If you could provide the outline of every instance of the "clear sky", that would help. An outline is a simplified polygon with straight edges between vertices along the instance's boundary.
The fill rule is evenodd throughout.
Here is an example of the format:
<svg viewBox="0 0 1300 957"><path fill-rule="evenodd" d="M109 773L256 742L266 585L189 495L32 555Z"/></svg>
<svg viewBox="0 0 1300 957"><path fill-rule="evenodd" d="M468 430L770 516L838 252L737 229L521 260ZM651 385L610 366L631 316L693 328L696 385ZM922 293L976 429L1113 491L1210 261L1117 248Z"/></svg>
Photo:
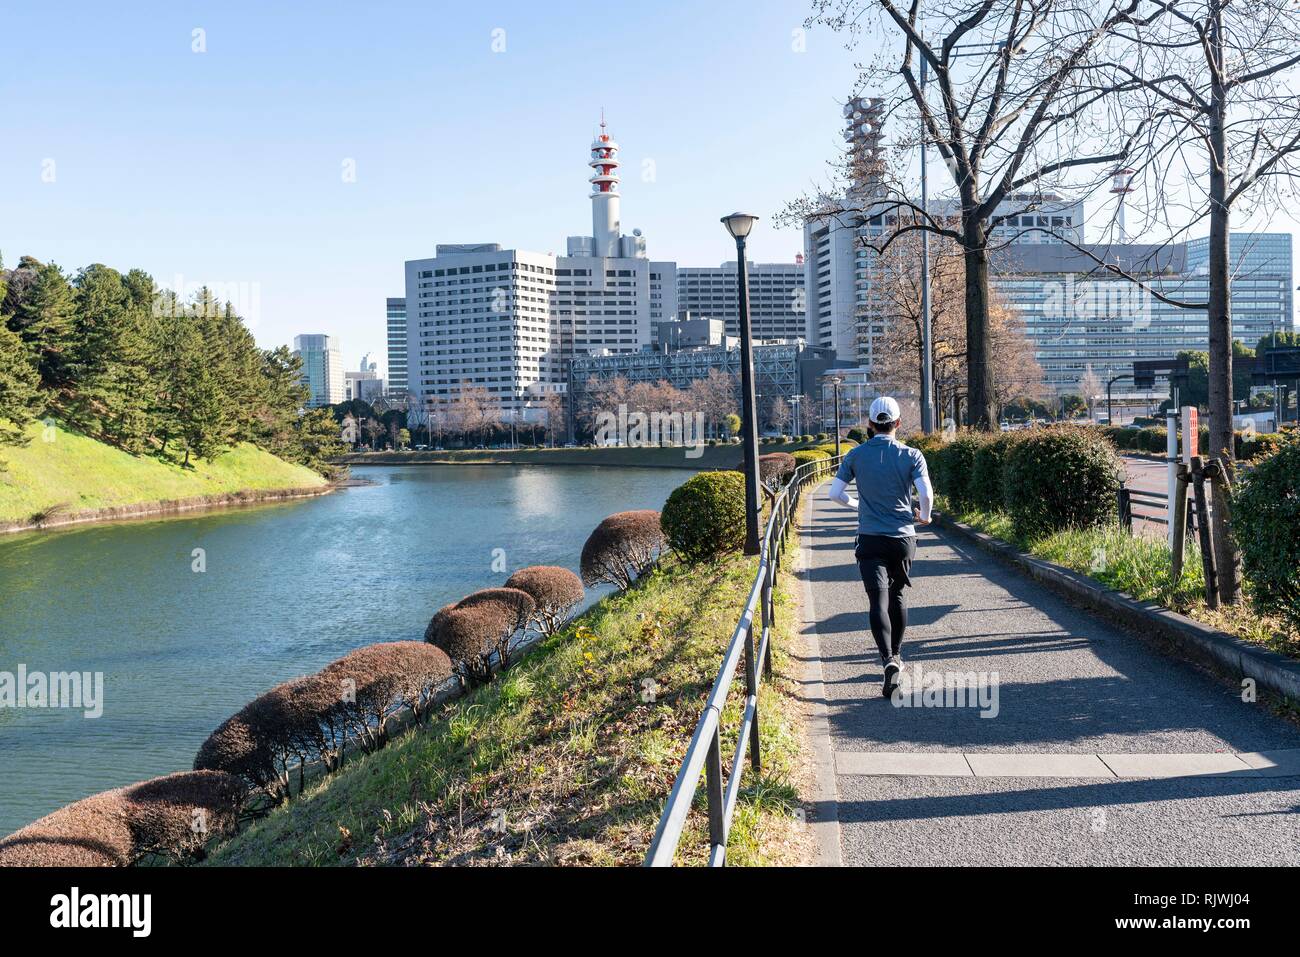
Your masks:
<svg viewBox="0 0 1300 957"><path fill-rule="evenodd" d="M590 234L588 149L603 108L622 151L623 230L643 229L651 257L709 266L735 257L718 217L739 207L763 217L751 239L752 259L790 262L802 245L797 229L774 229L770 216L788 201L831 178L828 164L843 146L841 104L856 84L855 62L871 50L846 51L840 38L824 29L801 30L811 0L500 3L432 2L57 2L10 4L0 29L0 84L4 107L0 148L0 250L9 266L25 253L72 269L96 262L147 269L164 286L209 284L233 294L264 347L289 342L296 333L322 332L340 336L347 368L368 352L385 367L384 298L403 294L403 261L432 255L439 242L497 242L507 247L563 253L566 236ZM1288 231L1296 227L1291 211L1273 209L1269 221L1239 224Z"/></svg>
<svg viewBox="0 0 1300 957"><path fill-rule="evenodd" d="M769 218L782 204L828 176L826 164L842 143L840 104L854 83L854 58L830 32L810 30L802 47L795 35L809 9L807 0L728 0L724 2L368 3L58 3L8 4L0 37L0 86L4 95L3 146L0 150L0 250L11 267L23 253L73 269L94 262L147 269L160 282L242 284L261 345L283 344L302 332L340 335L349 369L369 350L384 367L384 298L403 294L403 261L430 255L438 242L498 242L507 247L563 252L565 236L590 234L588 149L603 109L622 150L623 229L643 228L651 256L699 266L734 259L734 247L717 218L739 207L764 217L750 241L753 259L791 262L803 239L796 229L774 230ZM344 182L348 160L354 162L355 182ZM193 52L197 27L207 52Z"/></svg>

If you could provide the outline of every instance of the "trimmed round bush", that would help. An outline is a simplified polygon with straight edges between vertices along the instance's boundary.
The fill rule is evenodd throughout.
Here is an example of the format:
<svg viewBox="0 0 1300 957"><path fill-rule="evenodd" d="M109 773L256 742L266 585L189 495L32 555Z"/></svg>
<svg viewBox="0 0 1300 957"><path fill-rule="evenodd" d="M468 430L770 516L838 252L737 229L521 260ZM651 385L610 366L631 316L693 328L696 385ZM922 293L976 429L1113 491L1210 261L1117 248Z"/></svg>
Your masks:
<svg viewBox="0 0 1300 957"><path fill-rule="evenodd" d="M1253 600L1261 610L1279 615L1294 633L1300 633L1300 532L1300 436L1293 434L1282 442L1276 452L1245 472L1234 496L1234 529L1242 553L1243 567Z"/></svg>
<svg viewBox="0 0 1300 957"><path fill-rule="evenodd" d="M641 576L653 567L665 543L658 511L647 509L626 511L613 514L601 522L585 542L580 559L581 576L585 584L590 585L605 583L612 584L625 592Z"/></svg>
<svg viewBox="0 0 1300 957"><path fill-rule="evenodd" d="M497 642L496 650L500 668L508 668L510 655L515 645L522 640L536 609L536 603L532 596L520 589L505 587L478 590L463 598L456 605L462 609L483 606L492 606L501 610L502 622L510 628Z"/></svg>
<svg viewBox="0 0 1300 957"><path fill-rule="evenodd" d="M807 433L799 435L799 441L806 443L810 443L814 440L812 435Z"/></svg>
<svg viewBox="0 0 1300 957"><path fill-rule="evenodd" d="M699 473L673 490L664 506L661 516L662 529L669 546L686 562L695 563L711 559L724 553L738 550L743 546L745 535L745 481L743 475L736 471Z"/></svg>
<svg viewBox="0 0 1300 957"><path fill-rule="evenodd" d="M199 747L193 766L195 771L209 770L229 773L245 781L250 787L265 789L274 800L280 800L288 795L277 769L276 748L278 737L273 731L272 711L263 695L246 705L237 713L224 721Z"/></svg>
<svg viewBox="0 0 1300 957"><path fill-rule="evenodd" d="M1016 432L998 433L979 445L975 452L967 486L967 494L972 505L976 508L988 511L999 511L1006 508L1004 464L1011 448L1019 436Z"/></svg>
<svg viewBox="0 0 1300 957"><path fill-rule="evenodd" d="M126 866L135 859L134 840L130 827L128 809L119 789L97 794L61 808L0 840L0 866L75 867L99 867Z"/></svg>
<svg viewBox="0 0 1300 957"><path fill-rule="evenodd" d="M232 775L217 771L189 771L158 777L121 789L121 796L126 805L128 824L133 836L135 856L157 854L177 862L201 858L207 843L213 838L234 832L247 792L244 782Z"/></svg>
<svg viewBox="0 0 1300 957"><path fill-rule="evenodd" d="M859 427L855 427L848 430L847 437L857 444L861 444L869 440L870 437L864 428Z"/></svg>
<svg viewBox="0 0 1300 957"><path fill-rule="evenodd" d="M815 439L820 442L823 442L830 438L829 433L825 432L820 432L815 435Z"/></svg>
<svg viewBox="0 0 1300 957"><path fill-rule="evenodd" d="M1064 425L1027 432L1010 446L1004 465L1006 503L1016 534L1026 539L1033 539L1065 528L1086 528L1102 526L1115 519L1117 494L1122 482L1123 467L1108 440L1086 427Z"/></svg>
<svg viewBox="0 0 1300 957"><path fill-rule="evenodd" d="M570 569L558 566L530 566L517 571L506 581L506 587L522 591L531 596L534 601L533 623L542 634L552 636L568 624L573 610L584 599L584 589L581 579Z"/></svg>
<svg viewBox="0 0 1300 957"><path fill-rule="evenodd" d="M829 460L831 456L823 450L817 449L801 449L795 451L792 456L796 464L796 468L811 462L819 462Z"/></svg>

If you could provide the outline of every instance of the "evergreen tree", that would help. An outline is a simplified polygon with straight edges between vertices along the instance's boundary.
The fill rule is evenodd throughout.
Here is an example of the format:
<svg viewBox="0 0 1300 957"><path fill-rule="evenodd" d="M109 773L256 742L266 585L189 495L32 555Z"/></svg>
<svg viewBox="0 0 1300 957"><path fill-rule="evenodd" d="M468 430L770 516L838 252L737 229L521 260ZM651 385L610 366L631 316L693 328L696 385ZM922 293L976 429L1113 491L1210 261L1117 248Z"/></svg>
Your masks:
<svg viewBox="0 0 1300 957"><path fill-rule="evenodd" d="M130 451L143 453L148 429L148 359L151 346L139 307L117 271L97 263L81 271L74 282L76 313L70 351L68 394L69 419L80 427Z"/></svg>
<svg viewBox="0 0 1300 957"><path fill-rule="evenodd" d="M297 419L297 449L290 459L324 474L332 475L335 471L328 460L343 453L345 449L340 437L340 427L328 408L317 408L304 411Z"/></svg>
<svg viewBox="0 0 1300 957"><path fill-rule="evenodd" d="M27 273L16 281L11 278L6 299L8 327L21 337L35 361L44 389L59 390L66 384L69 348L73 331L75 309L72 290L62 270L55 264L43 264L30 257L22 257L17 273Z"/></svg>
<svg viewBox="0 0 1300 957"><path fill-rule="evenodd" d="M0 321L0 444L20 444L25 441L24 429L40 412L43 406L43 398L39 390L40 377L28 350L20 337Z"/></svg>

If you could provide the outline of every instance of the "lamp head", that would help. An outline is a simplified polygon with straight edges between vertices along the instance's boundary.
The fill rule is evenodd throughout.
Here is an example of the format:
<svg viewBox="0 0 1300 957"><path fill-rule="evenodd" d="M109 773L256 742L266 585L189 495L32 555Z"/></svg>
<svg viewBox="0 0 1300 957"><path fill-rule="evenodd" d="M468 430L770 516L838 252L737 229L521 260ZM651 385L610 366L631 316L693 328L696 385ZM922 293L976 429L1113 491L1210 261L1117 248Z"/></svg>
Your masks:
<svg viewBox="0 0 1300 957"><path fill-rule="evenodd" d="M725 225L730 235L735 239L743 239L747 237L758 217L748 213L735 212L721 218L721 222Z"/></svg>

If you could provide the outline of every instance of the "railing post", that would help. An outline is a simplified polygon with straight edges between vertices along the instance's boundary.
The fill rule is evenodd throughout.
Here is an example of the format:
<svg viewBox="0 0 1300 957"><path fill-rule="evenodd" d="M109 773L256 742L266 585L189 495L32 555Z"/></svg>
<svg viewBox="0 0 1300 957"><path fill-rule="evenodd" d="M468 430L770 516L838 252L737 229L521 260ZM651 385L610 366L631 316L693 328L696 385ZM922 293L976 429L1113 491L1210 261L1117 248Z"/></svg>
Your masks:
<svg viewBox="0 0 1300 957"><path fill-rule="evenodd" d="M764 678L770 680L772 671L772 634L774 627L773 585L775 574L775 564L770 562L764 573L764 583L761 595L763 634L767 636L767 641L764 651L763 672Z"/></svg>
<svg viewBox="0 0 1300 957"><path fill-rule="evenodd" d="M1132 535L1132 515L1131 490L1126 486L1121 486L1118 492L1118 501L1119 521L1120 527Z"/></svg>
<svg viewBox="0 0 1300 957"><path fill-rule="evenodd" d="M725 815L725 802L722 775L720 729L720 721L715 726L713 731L706 763L706 775L710 839L712 846L725 848L727 837ZM735 768L732 773L737 773Z"/></svg>
<svg viewBox="0 0 1300 957"><path fill-rule="evenodd" d="M746 633L744 657L745 675L745 691L747 699L752 696L755 701L754 715L750 730L750 743L751 765L755 773L761 772L761 759L759 747L760 738L759 731L759 713L757 705L757 679L755 654L754 627L752 617ZM740 768L733 768L732 774L740 773ZM765 608L762 617L766 619Z"/></svg>

